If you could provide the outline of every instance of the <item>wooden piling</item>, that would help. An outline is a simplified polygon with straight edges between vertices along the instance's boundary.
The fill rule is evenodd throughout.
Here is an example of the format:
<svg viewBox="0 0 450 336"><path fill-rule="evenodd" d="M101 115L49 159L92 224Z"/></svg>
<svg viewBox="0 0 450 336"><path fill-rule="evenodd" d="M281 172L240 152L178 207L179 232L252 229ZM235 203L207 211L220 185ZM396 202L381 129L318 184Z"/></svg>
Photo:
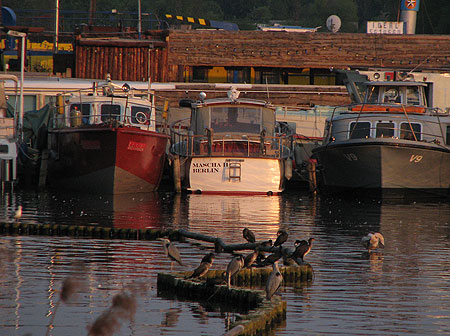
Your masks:
<svg viewBox="0 0 450 336"><path fill-rule="evenodd" d="M248 313L239 316L235 323L231 326L229 331L224 334L228 336L239 335L257 335L279 323L286 318L286 310L287 304L279 296L275 296L270 300L266 300L264 291L256 289L248 289L240 287L234 287L228 288L223 282L223 276L224 270L211 270L200 280L192 280L186 278L192 273L188 272L176 273L172 274L162 273L158 273L157 284L158 291L175 293L178 296L202 301L207 300L225 304L229 304L249 309ZM265 268L248 269L240 271L237 278L237 283L245 281L245 286L251 286L258 285L262 287L271 271L269 267ZM306 277L312 276L312 268L308 265L296 267L292 266L282 268L283 276L290 278L298 278L300 274L305 273ZM255 284L254 279L260 279L261 283ZM257 277L252 275L258 273L265 275ZM291 277L289 274L297 275Z"/></svg>

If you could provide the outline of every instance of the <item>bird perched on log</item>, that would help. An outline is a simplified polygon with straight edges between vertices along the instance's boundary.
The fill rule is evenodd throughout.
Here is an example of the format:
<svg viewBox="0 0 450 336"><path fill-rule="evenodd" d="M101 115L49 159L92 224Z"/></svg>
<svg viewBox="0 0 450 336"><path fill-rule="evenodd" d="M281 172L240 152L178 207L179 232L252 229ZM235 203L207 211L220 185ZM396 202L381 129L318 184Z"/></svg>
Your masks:
<svg viewBox="0 0 450 336"><path fill-rule="evenodd" d="M364 247L368 249L369 252L378 248L379 247L384 247L384 238L382 234L378 232L369 232L366 236L362 237L361 241Z"/></svg>
<svg viewBox="0 0 450 336"><path fill-rule="evenodd" d="M19 221L22 216L22 205L19 205L16 211L15 210L14 219L16 222Z"/></svg>
<svg viewBox="0 0 450 336"><path fill-rule="evenodd" d="M288 238L288 234L285 230L281 229L277 231L277 237L274 244L275 247L280 246L285 242L286 242Z"/></svg>
<svg viewBox="0 0 450 336"><path fill-rule="evenodd" d="M309 238L308 241L304 240L296 240L294 244L295 248L295 250L292 254L291 258L295 259L293 260L299 259L303 262L304 262L304 258L311 250L313 244L312 242L316 239L314 238Z"/></svg>
<svg viewBox="0 0 450 336"><path fill-rule="evenodd" d="M255 235L250 229L246 228L244 228L243 231L243 235L244 239L245 239L250 243L255 243L256 241Z"/></svg>
<svg viewBox="0 0 450 336"><path fill-rule="evenodd" d="M163 244L164 250L165 255L171 260L171 270L172 268L172 262L175 261L181 265L183 265L180 254L178 249L169 239L163 238L159 240L161 240Z"/></svg>
<svg viewBox="0 0 450 336"><path fill-rule="evenodd" d="M188 277L188 279L201 277L205 275L208 271L212 265L215 258L215 257L214 253L208 253L203 257L199 266L194 270L192 275Z"/></svg>
<svg viewBox="0 0 450 336"><path fill-rule="evenodd" d="M236 255L238 256L233 257L229 264L228 265L226 271L226 276L227 286L230 287L231 285L231 279L243 268L244 262L244 257L240 254Z"/></svg>
<svg viewBox="0 0 450 336"><path fill-rule="evenodd" d="M278 266L277 262L273 262L273 270L269 276L269 277L266 283L266 289L265 287L266 294L266 298L270 301L272 297L279 288L280 287L283 280L283 278L278 267Z"/></svg>
<svg viewBox="0 0 450 336"><path fill-rule="evenodd" d="M262 264L265 258L265 252L261 249L257 257L256 263L258 264ZM273 243L271 239L264 241L261 243L260 244L261 247L269 247L273 246Z"/></svg>
<svg viewBox="0 0 450 336"><path fill-rule="evenodd" d="M260 248L258 247L256 247L254 251L248 254L244 259L244 268L250 268L253 263L255 263L256 260L260 252Z"/></svg>
<svg viewBox="0 0 450 336"><path fill-rule="evenodd" d="M269 265L274 263L279 260L282 256L282 248L278 249L273 253L266 257L263 262L263 265Z"/></svg>

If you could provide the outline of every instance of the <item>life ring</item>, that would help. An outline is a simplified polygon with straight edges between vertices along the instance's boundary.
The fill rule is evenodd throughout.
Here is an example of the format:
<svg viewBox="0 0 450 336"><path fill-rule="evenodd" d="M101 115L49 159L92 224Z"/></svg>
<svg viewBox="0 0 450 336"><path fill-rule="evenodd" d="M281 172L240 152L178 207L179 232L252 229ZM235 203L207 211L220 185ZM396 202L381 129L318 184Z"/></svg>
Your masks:
<svg viewBox="0 0 450 336"><path fill-rule="evenodd" d="M148 124L149 122L147 115L147 114L141 111L140 111L136 113L134 119L135 117L136 122L140 124Z"/></svg>

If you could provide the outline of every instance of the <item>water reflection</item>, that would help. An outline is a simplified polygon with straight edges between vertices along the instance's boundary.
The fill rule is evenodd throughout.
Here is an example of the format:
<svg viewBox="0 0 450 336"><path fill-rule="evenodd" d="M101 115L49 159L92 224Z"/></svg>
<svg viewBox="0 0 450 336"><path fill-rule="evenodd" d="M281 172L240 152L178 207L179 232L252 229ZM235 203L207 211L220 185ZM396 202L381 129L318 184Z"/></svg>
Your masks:
<svg viewBox="0 0 450 336"><path fill-rule="evenodd" d="M271 333L275 335L320 334L367 334L367 330L379 335L407 334L414 335L450 333L450 272L450 207L449 202L324 198L296 192L274 197L260 196L177 195L169 193L107 197L49 192L18 192L4 194L0 208L0 220L11 221L15 209L21 204L24 208L23 223L50 223L110 226L128 228L182 228L220 237L227 243L243 242L242 228L247 227L254 231L258 240L275 239L279 227L290 233L286 246L292 247L296 239L316 238L315 245L305 260L314 267L314 283L284 286L281 295L288 303L287 321ZM4 276L0 278L0 334L44 334L57 304L62 282L73 270L73 262L82 260L87 264L83 274L89 286L73 303L61 305L55 317L52 335L85 333L85 328L110 306L113 296L132 283L145 283L151 288L138 297L138 307L134 322L122 324L118 335L170 334L175 335L221 334L236 317L232 308L215 306L211 303L185 301L156 293L156 273L170 270L170 262L163 254L161 242L29 236L4 236L0 237L0 270ZM174 265L176 272L195 269L211 244L190 241L176 243L187 266ZM371 231L380 231L386 239L386 248L368 253L361 244L361 237ZM230 259L230 254L218 254L212 269L225 268Z"/></svg>

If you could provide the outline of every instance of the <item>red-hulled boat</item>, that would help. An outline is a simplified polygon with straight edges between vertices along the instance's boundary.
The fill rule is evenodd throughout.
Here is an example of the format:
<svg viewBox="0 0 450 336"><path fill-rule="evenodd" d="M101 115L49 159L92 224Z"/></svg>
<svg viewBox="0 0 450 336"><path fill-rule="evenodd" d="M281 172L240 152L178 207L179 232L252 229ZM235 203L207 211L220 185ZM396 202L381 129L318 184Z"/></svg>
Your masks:
<svg viewBox="0 0 450 336"><path fill-rule="evenodd" d="M60 113L55 118L55 126L49 129L49 143L48 180L50 185L67 189L93 193L115 194L156 191L160 183L165 163L168 135L155 131L155 111L148 96L136 97L127 85L120 89L109 81L104 87L94 86L89 93L78 93L65 102L59 99L57 108Z"/></svg>

